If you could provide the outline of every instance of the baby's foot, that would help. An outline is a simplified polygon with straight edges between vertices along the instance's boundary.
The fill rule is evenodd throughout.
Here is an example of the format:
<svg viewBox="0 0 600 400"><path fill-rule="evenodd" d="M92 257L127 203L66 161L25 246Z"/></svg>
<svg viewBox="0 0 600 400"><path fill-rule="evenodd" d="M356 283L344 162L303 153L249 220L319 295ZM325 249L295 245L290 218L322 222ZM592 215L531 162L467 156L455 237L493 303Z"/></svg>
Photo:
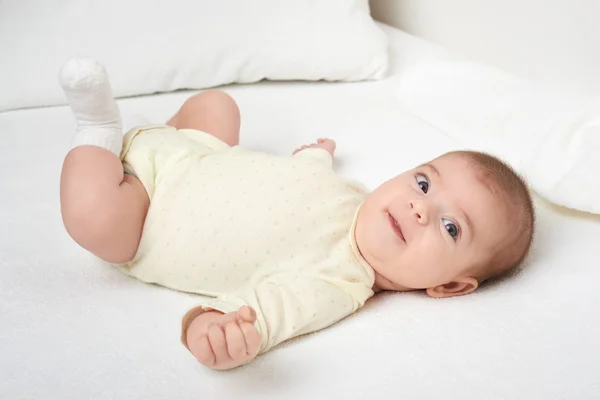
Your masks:
<svg viewBox="0 0 600 400"><path fill-rule="evenodd" d="M327 138L318 138L317 143L313 143L309 145L304 145L293 152L294 155L298 152L308 148L321 148L329 152L333 158L336 147L336 144L334 140Z"/></svg>
<svg viewBox="0 0 600 400"><path fill-rule="evenodd" d="M95 145L109 150L119 157L122 144L122 124L120 115L105 68L95 60L90 58L74 58L67 61L61 69L59 79L69 104L75 117L77 125L77 132L73 140L73 147L81 145Z"/></svg>

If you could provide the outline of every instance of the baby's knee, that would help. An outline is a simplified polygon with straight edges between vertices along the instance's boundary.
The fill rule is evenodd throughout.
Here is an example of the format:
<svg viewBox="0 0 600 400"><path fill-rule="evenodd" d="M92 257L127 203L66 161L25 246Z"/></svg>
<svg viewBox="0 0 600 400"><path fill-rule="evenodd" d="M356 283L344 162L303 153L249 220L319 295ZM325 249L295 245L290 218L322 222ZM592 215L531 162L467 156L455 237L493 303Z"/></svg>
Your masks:
<svg viewBox="0 0 600 400"><path fill-rule="evenodd" d="M222 109L239 114L239 109L234 99L229 95L223 91L214 89L211 89L195 95L186 100L181 109L185 112L187 111L194 112L199 110L214 109Z"/></svg>

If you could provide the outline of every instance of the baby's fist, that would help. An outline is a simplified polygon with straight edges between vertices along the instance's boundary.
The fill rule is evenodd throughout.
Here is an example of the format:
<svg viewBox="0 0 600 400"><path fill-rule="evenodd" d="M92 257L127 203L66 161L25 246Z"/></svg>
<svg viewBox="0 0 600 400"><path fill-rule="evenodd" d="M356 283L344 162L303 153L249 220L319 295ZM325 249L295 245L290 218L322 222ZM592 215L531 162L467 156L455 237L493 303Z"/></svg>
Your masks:
<svg viewBox="0 0 600 400"><path fill-rule="evenodd" d="M256 313L251 307L243 306L237 311L216 316L207 321L203 319L203 314L197 317L191 324L187 333L189 349L199 362L208 367L219 370L231 369L244 364L252 359L257 355L261 342L260 334L254 326L256 319Z"/></svg>

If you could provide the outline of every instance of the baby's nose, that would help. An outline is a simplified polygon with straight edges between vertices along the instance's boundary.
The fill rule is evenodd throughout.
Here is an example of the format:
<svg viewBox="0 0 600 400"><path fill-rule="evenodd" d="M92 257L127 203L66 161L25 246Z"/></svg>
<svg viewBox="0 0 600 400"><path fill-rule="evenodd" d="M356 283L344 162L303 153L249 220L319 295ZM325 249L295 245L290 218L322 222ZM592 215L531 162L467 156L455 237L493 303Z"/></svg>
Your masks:
<svg viewBox="0 0 600 400"><path fill-rule="evenodd" d="M427 224L428 222L428 208L425 202L419 201L411 201L410 203L410 207L417 220L420 224Z"/></svg>

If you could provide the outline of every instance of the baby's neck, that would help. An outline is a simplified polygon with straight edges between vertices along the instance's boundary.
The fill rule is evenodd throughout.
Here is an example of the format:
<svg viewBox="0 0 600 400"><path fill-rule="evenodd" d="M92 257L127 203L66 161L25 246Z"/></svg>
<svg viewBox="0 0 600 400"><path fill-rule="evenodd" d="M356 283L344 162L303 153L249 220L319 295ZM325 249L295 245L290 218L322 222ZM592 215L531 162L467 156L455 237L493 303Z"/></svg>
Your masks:
<svg viewBox="0 0 600 400"><path fill-rule="evenodd" d="M373 283L372 289L374 293L379 293L383 291L401 291L403 292L416 290L414 289L405 287L397 284L391 281L380 274L365 257L361 250L357 239L355 234L354 238L357 250L360 255L364 261L373 270L375 278Z"/></svg>

